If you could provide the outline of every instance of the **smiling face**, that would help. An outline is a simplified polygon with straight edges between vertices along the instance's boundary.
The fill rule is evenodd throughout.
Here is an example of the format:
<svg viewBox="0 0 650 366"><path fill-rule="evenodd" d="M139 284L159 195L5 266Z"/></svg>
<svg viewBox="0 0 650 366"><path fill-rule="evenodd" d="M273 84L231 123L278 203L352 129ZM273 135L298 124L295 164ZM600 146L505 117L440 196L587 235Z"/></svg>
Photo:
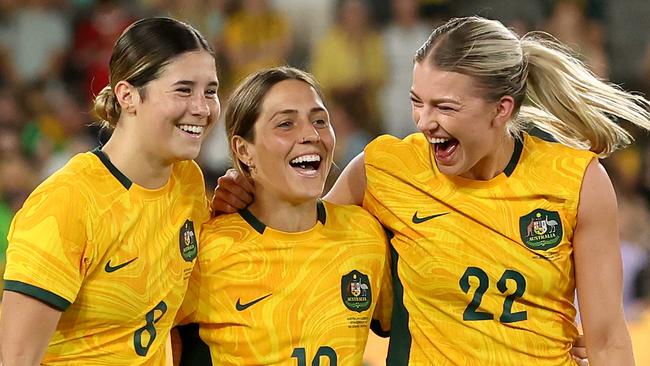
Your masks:
<svg viewBox="0 0 650 366"><path fill-rule="evenodd" d="M255 167L249 170L257 190L256 195L267 194L281 200L297 204L320 197L331 165L335 141L334 132L330 123L328 112L316 91L306 82L291 79L282 81L270 88L264 97L259 116L255 121L253 141L247 141L238 135L233 138L233 147L238 158L243 162Z"/></svg>
<svg viewBox="0 0 650 366"><path fill-rule="evenodd" d="M193 159L197 157L206 134L220 115L220 105L217 93L218 82L214 57L204 50L198 50L181 54L170 61L162 70L159 76L147 83L144 89L144 98L135 97L134 106L136 120L130 124L131 133L141 136L142 147L150 156L154 156L165 162Z"/></svg>
<svg viewBox="0 0 650 366"><path fill-rule="evenodd" d="M505 128L506 119L502 118L503 113L500 108L500 102L489 102L482 98L483 92L477 87L473 78L464 74L439 70L425 61L414 66L411 94L413 117L418 129L424 134L433 147L436 164L441 172L446 175L458 175L473 179L483 179L490 176L491 172L486 173L494 164L495 159L500 159L498 145L506 135ZM512 99L508 97L506 102Z"/></svg>

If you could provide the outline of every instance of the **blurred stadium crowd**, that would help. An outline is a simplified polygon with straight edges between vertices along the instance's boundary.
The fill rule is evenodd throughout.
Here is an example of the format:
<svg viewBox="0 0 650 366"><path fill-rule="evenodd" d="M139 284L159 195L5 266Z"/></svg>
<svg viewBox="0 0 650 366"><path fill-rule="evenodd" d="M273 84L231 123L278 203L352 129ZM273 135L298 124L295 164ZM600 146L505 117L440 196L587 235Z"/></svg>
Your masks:
<svg viewBox="0 0 650 366"><path fill-rule="evenodd" d="M627 89L650 95L650 1L646 0L240 0L0 0L0 263L4 262L7 232L13 215L36 185L66 162L72 155L94 148L104 136L91 123L90 105L93 98L108 82L108 63L114 41L126 26L136 19L145 16L169 16L188 22L200 30L213 45L219 57L220 98L224 104L232 87L248 73L261 67L289 64L311 71L322 84L338 139L335 161L340 169L374 137L383 133L403 136L415 130L410 115L409 91L411 79L411 56L436 24L456 15L477 14L500 20L521 34L533 30L547 31L570 46L597 75L608 78ZM638 309L647 308L650 286L650 137L632 129L637 143L603 161L615 183L620 205L620 223L625 275L625 302L627 314L632 319L640 314ZM200 160L209 190L229 163L222 124L215 129L203 149Z"/></svg>

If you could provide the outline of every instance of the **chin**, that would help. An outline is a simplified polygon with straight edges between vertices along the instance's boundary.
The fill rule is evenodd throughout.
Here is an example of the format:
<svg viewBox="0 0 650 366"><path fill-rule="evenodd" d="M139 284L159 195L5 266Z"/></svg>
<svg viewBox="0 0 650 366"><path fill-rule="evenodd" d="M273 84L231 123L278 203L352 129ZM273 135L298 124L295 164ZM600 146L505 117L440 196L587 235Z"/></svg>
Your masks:
<svg viewBox="0 0 650 366"><path fill-rule="evenodd" d="M200 149L184 149L180 151L176 151L174 160L179 161L192 160L196 159L199 155L200 151Z"/></svg>
<svg viewBox="0 0 650 366"><path fill-rule="evenodd" d="M448 176L455 176L460 175L459 168L455 165L443 165L436 162L438 169L443 175Z"/></svg>
<svg viewBox="0 0 650 366"><path fill-rule="evenodd" d="M321 197L323 190L323 186L317 187L300 187L293 190L293 201L298 202L308 202L317 199Z"/></svg>

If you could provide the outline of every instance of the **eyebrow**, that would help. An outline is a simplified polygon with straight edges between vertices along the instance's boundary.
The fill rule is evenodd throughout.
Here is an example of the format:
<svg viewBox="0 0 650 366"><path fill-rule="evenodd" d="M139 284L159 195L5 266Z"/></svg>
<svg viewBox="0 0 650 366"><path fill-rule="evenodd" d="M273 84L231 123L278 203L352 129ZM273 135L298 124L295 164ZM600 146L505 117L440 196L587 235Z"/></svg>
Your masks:
<svg viewBox="0 0 650 366"><path fill-rule="evenodd" d="M172 86L192 86L196 85L196 82L188 80L180 80L172 84ZM209 86L218 87L219 85L220 84L216 81L210 81L207 86Z"/></svg>
<svg viewBox="0 0 650 366"><path fill-rule="evenodd" d="M429 100L428 102L433 104L446 103L451 103L460 104L462 103L458 100L454 98L448 97L444 97L440 98L437 98ZM411 97L416 99L421 100L421 99L412 89L410 92Z"/></svg>
<svg viewBox="0 0 650 366"><path fill-rule="evenodd" d="M274 118L278 115L282 115L297 114L299 110L291 109L285 109L276 112L272 115L270 119ZM326 112L325 108L319 107L314 107L309 111L309 115L310 114L318 112Z"/></svg>

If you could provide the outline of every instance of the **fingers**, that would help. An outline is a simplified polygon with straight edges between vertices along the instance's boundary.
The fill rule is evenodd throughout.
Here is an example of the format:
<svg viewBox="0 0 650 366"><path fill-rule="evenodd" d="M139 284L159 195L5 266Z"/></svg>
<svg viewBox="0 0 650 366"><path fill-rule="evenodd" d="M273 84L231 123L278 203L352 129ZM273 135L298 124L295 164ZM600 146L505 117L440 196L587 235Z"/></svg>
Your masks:
<svg viewBox="0 0 650 366"><path fill-rule="evenodd" d="M233 169L229 169L224 176L220 177L217 181L218 185L215 189L211 205L214 214L225 213L232 213L244 208L253 201L253 197L251 193L253 190L253 185L247 178Z"/></svg>
<svg viewBox="0 0 650 366"><path fill-rule="evenodd" d="M589 363L587 359L585 359L579 358L574 356L573 358L577 365L580 366L589 366Z"/></svg>
<svg viewBox="0 0 650 366"><path fill-rule="evenodd" d="M587 356L586 344L585 340L584 335L579 335L575 341L571 350L572 357L573 355L575 360L581 360L586 360L585 361L584 365L588 365L588 362L586 362Z"/></svg>
<svg viewBox="0 0 650 366"><path fill-rule="evenodd" d="M226 172L226 176L230 176L234 177L235 181L240 188L247 194L250 199L244 199L247 201L252 202L253 198L252 194L254 191L254 186L252 182L248 177L243 174L240 174L236 169L230 169ZM245 196L240 197L243 199Z"/></svg>
<svg viewBox="0 0 650 366"><path fill-rule="evenodd" d="M585 347L582 347L574 346L571 351L571 353L574 357L575 358L586 359L587 357L587 352Z"/></svg>

